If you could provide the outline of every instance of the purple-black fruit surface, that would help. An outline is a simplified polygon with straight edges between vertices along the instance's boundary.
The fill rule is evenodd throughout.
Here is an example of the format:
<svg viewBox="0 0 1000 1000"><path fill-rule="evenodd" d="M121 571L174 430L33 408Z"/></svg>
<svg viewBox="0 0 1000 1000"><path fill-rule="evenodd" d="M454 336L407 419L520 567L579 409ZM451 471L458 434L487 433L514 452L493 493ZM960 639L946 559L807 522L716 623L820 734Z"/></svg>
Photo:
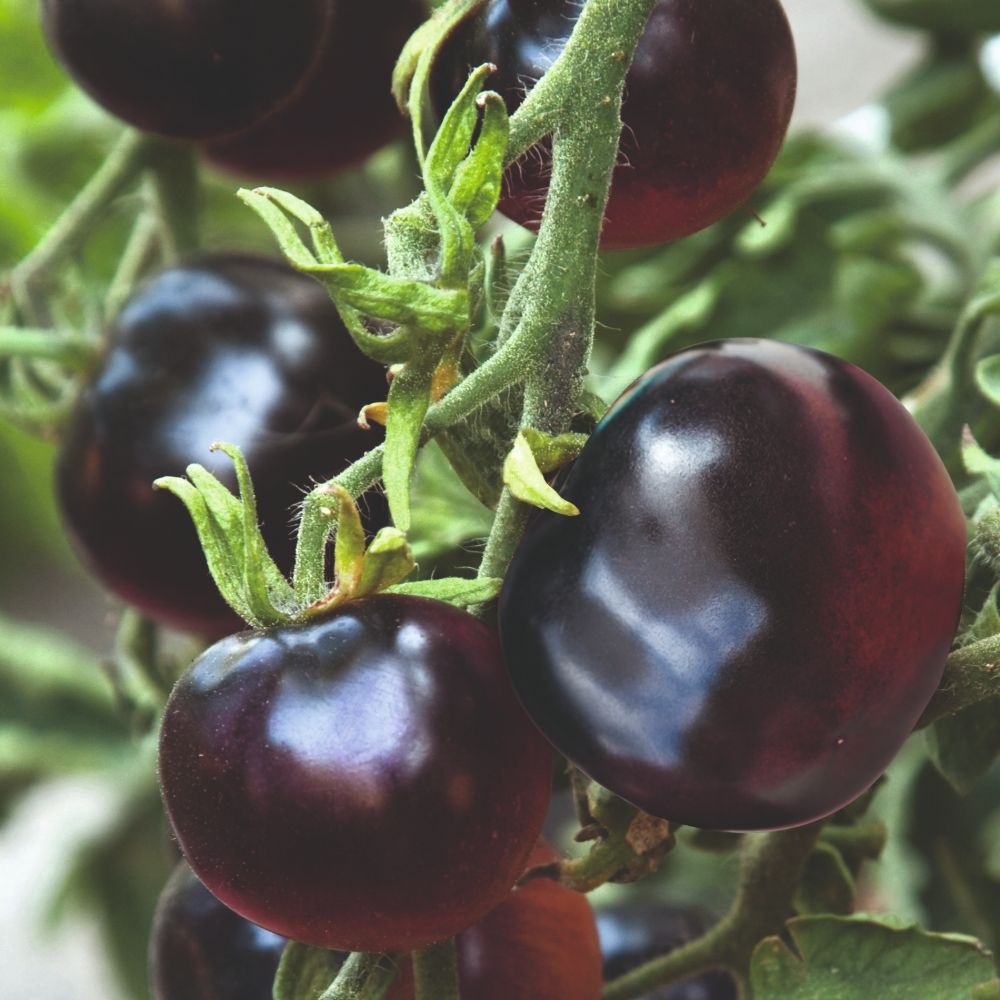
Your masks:
<svg viewBox="0 0 1000 1000"><path fill-rule="evenodd" d="M167 269L138 289L111 325L105 356L83 390L65 436L57 468L57 490L65 524L83 559L110 590L157 621L213 638L234 631L242 624L221 598L211 578L191 518L178 498L151 485L159 476L182 476L190 463L201 463L233 490L237 484L230 459L208 449L219 440L242 448L254 480L260 520L269 549L282 569L290 572L294 561L293 510L313 483L334 475L380 441L380 434L360 430L355 419L362 405L385 397L385 372L356 349L323 287L278 261L248 256L216 255ZM362 500L372 527L386 523L384 500L380 495Z"/></svg>
<svg viewBox="0 0 1000 1000"><path fill-rule="evenodd" d="M217 900L200 882L182 861L174 871L159 899L150 944L150 981L154 1000L272 1000L274 977L287 940L240 917Z"/></svg>
<svg viewBox="0 0 1000 1000"><path fill-rule="evenodd" d="M698 827L737 830L794 827L830 814L870 787L901 746L939 684L962 605L966 539L963 512L943 464L909 413L881 384L856 367L822 352L772 341L730 340L691 347L647 372L609 409L566 478L560 492L582 511L573 519L539 511L529 526L505 581L499 608L501 641L519 696L540 728L561 752L602 785L654 815Z"/></svg>
<svg viewBox="0 0 1000 1000"><path fill-rule="evenodd" d="M333 0L284 0L281 4L255 0L42 0L43 27L53 52L75 81L110 113L142 129L176 138L202 139L234 133L257 122L291 98L313 68L326 41L333 12Z"/></svg>
<svg viewBox="0 0 1000 1000"><path fill-rule="evenodd" d="M414 597L378 595L349 602L319 621L228 637L206 651L177 684L166 708L160 739L160 782L166 809L186 859L210 891L244 917L292 939L337 950L398 951L424 946L462 931L504 900L522 871L542 826L549 797L551 751L518 704L502 661L495 633L472 616L449 605Z"/></svg>
<svg viewBox="0 0 1000 1000"><path fill-rule="evenodd" d="M356 164L402 134L406 124L389 91L393 68L405 42L427 14L422 0L342 0L335 12L334 23L317 68L299 94L289 104L260 124L238 135L204 146L206 158L217 166L240 175L269 180L290 180L326 176Z"/></svg>
<svg viewBox="0 0 1000 1000"><path fill-rule="evenodd" d="M595 913L604 967L604 980L608 982L655 958L662 956L700 935L705 929L705 922L699 914L654 903L645 902L633 905L602 908ZM712 972L698 976L676 985L661 988L643 996L640 1000L736 1000L737 994L733 979L725 972Z"/></svg>
<svg viewBox="0 0 1000 1000"><path fill-rule="evenodd" d="M710 225L740 206L763 179L780 149L793 109L797 76L795 49L789 26L779 0L661 0L653 10L627 76L622 111L624 127L600 244L607 249L644 246L675 240ZM442 116L474 67L489 61L499 68L487 85L501 94L512 112L563 50L583 7L577 0L490 0L457 27L437 57L430 88L436 112ZM549 149L536 146L507 171L499 208L507 216L537 232L547 192L551 165Z"/></svg>

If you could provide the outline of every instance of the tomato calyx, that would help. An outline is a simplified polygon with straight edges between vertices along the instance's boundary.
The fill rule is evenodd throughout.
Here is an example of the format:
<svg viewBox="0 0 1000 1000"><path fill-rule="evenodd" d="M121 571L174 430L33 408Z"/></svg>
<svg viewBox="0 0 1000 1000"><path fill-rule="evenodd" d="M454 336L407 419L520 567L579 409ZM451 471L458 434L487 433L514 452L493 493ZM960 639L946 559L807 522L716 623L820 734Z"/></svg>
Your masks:
<svg viewBox="0 0 1000 1000"><path fill-rule="evenodd" d="M517 884L521 885L539 878L550 878L567 888L586 894L608 882L623 884L635 882L657 871L663 859L675 844L675 825L664 819L654 817L627 803L595 783L591 783L586 790L581 819L583 825L576 838L578 842L592 842L591 849L586 856L548 861L528 869Z"/></svg>
<svg viewBox="0 0 1000 1000"><path fill-rule="evenodd" d="M234 463L240 496L236 497L212 474L199 464L188 465L186 478L162 476L153 486L173 492L187 507L205 552L209 570L225 601L253 627L262 628L315 619L354 599L384 592L426 597L465 607L490 601L498 595L502 580L490 578L470 579L449 577L401 583L417 567L404 532L392 527L381 528L368 545L356 501L344 487L334 480L309 495L311 521L322 526L322 532L300 531L293 580L286 579L270 555L258 525L253 484L244 456L237 446L217 443L212 448L229 456ZM334 583L320 598L309 598L312 579L302 571L306 563L325 565L329 532L337 530L334 554Z"/></svg>

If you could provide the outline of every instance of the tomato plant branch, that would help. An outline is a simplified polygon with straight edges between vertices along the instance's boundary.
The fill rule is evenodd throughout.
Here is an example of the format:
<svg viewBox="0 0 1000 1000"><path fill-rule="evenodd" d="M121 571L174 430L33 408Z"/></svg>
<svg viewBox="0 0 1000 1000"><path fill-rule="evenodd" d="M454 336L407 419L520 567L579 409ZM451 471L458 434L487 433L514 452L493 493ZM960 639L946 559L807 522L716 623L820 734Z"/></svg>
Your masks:
<svg viewBox="0 0 1000 1000"><path fill-rule="evenodd" d="M199 225L200 192L196 160L193 148L186 144L163 142L156 147L150 164L157 209L164 245L165 256L169 259L186 256L200 246Z"/></svg>
<svg viewBox="0 0 1000 1000"><path fill-rule="evenodd" d="M113 199L133 180L146 164L151 150L159 141L137 131L127 130L101 166L31 252L13 270L8 278L12 293L30 307L32 287L41 275L55 266L79 245Z"/></svg>
<svg viewBox="0 0 1000 1000"><path fill-rule="evenodd" d="M457 951L454 938L415 952L412 956L414 974L415 1000L459 1000L458 965Z"/></svg>
<svg viewBox="0 0 1000 1000"><path fill-rule="evenodd" d="M821 831L822 822L798 828L746 837L741 868L741 885L730 911L706 934L660 958L648 962L607 985L601 1000L634 1000L663 986L715 968L726 968L745 982L754 948L764 938L780 931L788 917L805 863Z"/></svg>
<svg viewBox="0 0 1000 1000"><path fill-rule="evenodd" d="M956 714L962 710L987 699L1000 696L1000 634L977 641L952 652L948 658L942 683L918 723L917 728L925 727L942 718Z"/></svg>

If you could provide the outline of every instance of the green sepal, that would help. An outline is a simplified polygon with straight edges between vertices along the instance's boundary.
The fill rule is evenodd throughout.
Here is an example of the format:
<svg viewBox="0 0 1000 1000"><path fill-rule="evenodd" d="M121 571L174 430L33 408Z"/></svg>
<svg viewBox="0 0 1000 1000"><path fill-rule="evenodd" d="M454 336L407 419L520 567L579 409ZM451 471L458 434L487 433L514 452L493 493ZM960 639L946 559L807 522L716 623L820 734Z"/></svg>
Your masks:
<svg viewBox="0 0 1000 1000"><path fill-rule="evenodd" d="M281 250L292 265L298 268L316 266L319 262L314 255L306 246L294 224L266 189L240 189L237 193L238 197L259 216L272 232Z"/></svg>
<svg viewBox="0 0 1000 1000"><path fill-rule="evenodd" d="M240 189L237 196L258 214L271 229L284 253L295 266L304 269L319 264L334 265L343 263L344 259L329 224L320 212L308 203L294 195L277 188L262 187L254 189ZM294 225L292 218L308 228L313 250L308 249Z"/></svg>
<svg viewBox="0 0 1000 1000"><path fill-rule="evenodd" d="M480 135L472 151L456 170L449 197L456 209L464 214L473 228L478 229L491 217L497 206L501 193L504 158L508 144L510 130L508 113L503 99L496 93L489 91L478 95L477 104L482 110Z"/></svg>
<svg viewBox="0 0 1000 1000"><path fill-rule="evenodd" d="M887 1000L963 1000L973 997L973 991L996 980L990 953L974 938L956 934L933 934L889 916L859 914L850 916L811 916L792 919L787 926L792 948L778 937L765 938L756 948L751 959L750 980L754 1000L866 1000L871 997Z"/></svg>
<svg viewBox="0 0 1000 1000"><path fill-rule="evenodd" d="M334 566L336 586L337 590L353 594L357 592L362 578L365 555L365 535L357 505L349 493L336 483L330 491L338 498L337 530L335 543Z"/></svg>
<svg viewBox="0 0 1000 1000"><path fill-rule="evenodd" d="M210 572L223 597L238 614L255 627L266 627L288 621L298 606L293 590L269 555L256 522L256 507L248 469L239 449L229 445L218 446L234 461L241 495L239 500L214 476L197 463L186 469L188 480L177 477L165 477L155 481L154 486L172 492L185 504L192 518L204 551Z"/></svg>
<svg viewBox="0 0 1000 1000"><path fill-rule="evenodd" d="M419 445L423 421L430 404L433 374L436 363L425 355L406 364L390 384L383 464L383 479L393 522L398 529L404 532L409 530L411 520L410 507L410 481Z"/></svg>
<svg viewBox="0 0 1000 1000"><path fill-rule="evenodd" d="M588 439L587 434L567 433L555 436L545 434L532 428L524 428L521 432L530 447L541 472L546 473L551 472L574 460L581 452Z"/></svg>
<svg viewBox="0 0 1000 1000"><path fill-rule="evenodd" d="M273 985L273 1000L318 1000L336 978L346 957L345 953L316 948L297 942L291 941L283 950Z"/></svg>
<svg viewBox="0 0 1000 1000"><path fill-rule="evenodd" d="M412 572L416 564L405 535L396 528L386 527L378 532L366 551L358 584L356 597L380 592L402 580Z"/></svg>
<svg viewBox="0 0 1000 1000"><path fill-rule="evenodd" d="M401 110L411 118L418 161L423 164L425 158L423 136L423 113L425 105L424 97L436 54L456 25L484 4L486 0L455 0L435 9L430 19L414 33L404 47L393 73L392 91Z"/></svg>
<svg viewBox="0 0 1000 1000"><path fill-rule="evenodd" d="M443 577L433 579L397 584L387 588L385 592L430 598L463 607L473 606L490 602L498 596L503 584L502 579L486 578L474 578Z"/></svg>
<svg viewBox="0 0 1000 1000"><path fill-rule="evenodd" d="M575 505L561 497L546 481L528 439L522 430L518 435L512 449L505 459L503 467L503 479L505 484L516 498L537 507L567 516L577 516L581 512Z"/></svg>
<svg viewBox="0 0 1000 1000"><path fill-rule="evenodd" d="M439 269L440 240L429 198L423 191L412 203L391 213L383 222L388 268L390 274L419 281L430 282L436 279Z"/></svg>
<svg viewBox="0 0 1000 1000"><path fill-rule="evenodd" d="M464 289L447 289L430 286L423 282L394 277L358 264L319 265L302 269L318 278L342 303L379 321L419 328L422 333L449 333L468 325L468 292ZM378 339L391 340L391 335Z"/></svg>
<svg viewBox="0 0 1000 1000"><path fill-rule="evenodd" d="M469 157L473 137L479 117L479 97L485 80L496 68L490 64L483 64L472 70L462 89L446 113L429 149L424 173L432 180L432 186L443 191L451 189L455 181L458 168ZM455 205L456 210L464 212L461 206Z"/></svg>

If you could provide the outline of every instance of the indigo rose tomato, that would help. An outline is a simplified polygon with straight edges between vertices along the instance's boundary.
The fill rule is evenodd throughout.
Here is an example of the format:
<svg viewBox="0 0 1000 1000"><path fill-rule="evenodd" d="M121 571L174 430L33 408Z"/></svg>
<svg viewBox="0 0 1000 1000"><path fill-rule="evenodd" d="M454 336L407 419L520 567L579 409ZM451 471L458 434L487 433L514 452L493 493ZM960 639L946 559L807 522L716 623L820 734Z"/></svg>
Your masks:
<svg viewBox="0 0 1000 1000"><path fill-rule="evenodd" d="M603 247L636 247L674 240L708 226L741 205L765 176L780 148L793 108L797 74L794 43L779 0L659 0L641 38L627 78L622 113L624 128L601 240ZM582 5L575 0L491 0L457 27L438 56L431 84L434 106L441 115L456 96L472 67L491 61L500 71L488 82L515 111L528 89L557 58L573 29ZM550 159L548 151L534 148L506 172L500 208L506 216L537 231L547 193Z"/></svg>
<svg viewBox="0 0 1000 1000"><path fill-rule="evenodd" d="M292 510L313 482L336 474L379 440L357 427L356 415L363 404L385 397L383 369L363 356L355 347L322 286L282 263L262 258L217 255L166 270L138 290L112 323L106 355L81 395L63 443L57 469L58 495L65 523L81 555L108 588L156 620L213 637L235 631L241 623L220 596L210 576L191 519L177 498L151 485L161 475L182 475L188 464L199 461L235 489L231 460L208 450L219 439L242 447L255 482L260 519L269 548L284 571L293 566ZM381 496L371 504L372 523L386 520Z"/></svg>
<svg viewBox="0 0 1000 1000"><path fill-rule="evenodd" d="M42 0L43 24L48 41L64 67L82 88L114 115L142 129L177 138L207 138L235 132L263 118L291 97L313 66L325 42L332 11L332 0L215 0Z"/></svg>
<svg viewBox="0 0 1000 1000"><path fill-rule="evenodd" d="M791 827L831 814L872 784L903 743L939 683L963 597L965 523L954 489L936 453L904 407L877 381L848 363L814 350L768 341L732 340L692 347L649 371L611 407L569 473L561 492L582 511L575 519L541 512L530 525L506 578L499 609L502 646L519 694L540 728L567 757L605 787L653 814L698 827L741 830Z"/></svg>
<svg viewBox="0 0 1000 1000"><path fill-rule="evenodd" d="M599 1000L602 984L602 966L593 912L585 896L546 878L537 878L513 890L502 903L456 938L459 966L459 981L462 1000L512 1000L529 997L533 1000ZM386 1000L415 1000L411 964L406 961ZM556 860L558 856L546 844L538 844L529 859L528 868Z"/></svg>
<svg viewBox="0 0 1000 1000"><path fill-rule="evenodd" d="M273 983L286 939L246 921L219 902L197 879L186 864L181 862L174 871L158 901L150 945L150 981L155 1000L271 1000Z"/></svg>
<svg viewBox="0 0 1000 1000"><path fill-rule="evenodd" d="M503 666L495 633L470 615L451 606L417 597L378 595L349 602L321 621L225 638L201 656L175 688L165 711L160 742L160 782L166 808L184 855L200 879L224 903L248 919L279 934L317 946L350 951L397 951L424 946L462 931L504 900L518 877L542 827L549 793L550 750L518 705Z"/></svg>
<svg viewBox="0 0 1000 1000"><path fill-rule="evenodd" d="M701 916L691 911L648 902L635 905L603 908L595 914L603 962L605 980L610 981L653 959L666 954L703 933L705 925ZM690 979L679 984L662 988L644 996L639 1000L736 1000L737 992L733 979L725 972L710 972Z"/></svg>
<svg viewBox="0 0 1000 1000"><path fill-rule="evenodd" d="M203 147L210 162L232 172L257 178L286 180L327 175L361 161L402 133L405 125L390 91L393 67L406 40L427 14L421 0L341 0L317 69L301 92L282 110L244 133Z"/></svg>

